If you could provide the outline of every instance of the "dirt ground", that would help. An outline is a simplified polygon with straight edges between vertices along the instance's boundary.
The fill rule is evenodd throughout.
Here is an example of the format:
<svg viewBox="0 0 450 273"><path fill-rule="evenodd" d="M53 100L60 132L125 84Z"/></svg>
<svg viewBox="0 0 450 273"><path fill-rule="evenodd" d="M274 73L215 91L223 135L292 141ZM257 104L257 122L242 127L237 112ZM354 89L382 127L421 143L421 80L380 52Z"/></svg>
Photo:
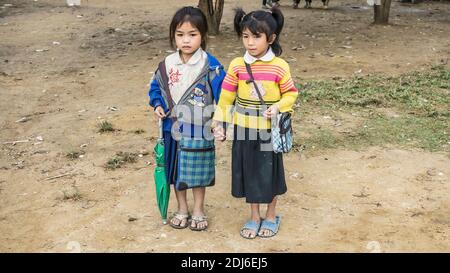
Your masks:
<svg viewBox="0 0 450 273"><path fill-rule="evenodd" d="M249 209L243 200L232 198L230 192L230 142L217 144L217 186L207 189L206 212L210 220L209 231L175 230L161 223L156 207L152 174L155 163L151 152L157 136L157 126L147 99L148 82L157 64L167 53L169 19L180 5L195 5L197 1L144 1L93 0L83 1L81 8L68 8L63 0L0 0L0 252L450 252L450 159L444 154L391 147L368 147L359 151L327 150L315 154L292 152L284 158L289 192L279 198L279 212L283 217L280 233L272 239L243 240L239 235L239 229L249 215ZM374 12L362 0L331 0L329 10L322 10L320 1L313 1L313 9L291 9L289 0L280 0L286 20L282 44L296 82L379 73L397 75L408 71L429 69L433 64L448 64L450 50L450 4L443 2L425 2L415 5L392 2L390 26L370 26ZM232 8L239 5L248 10L260 8L260 1L226 0L221 35L209 38L209 51L218 57L226 67L234 57L242 55L242 46L232 32ZM141 154L137 162L115 170L106 170L104 164L119 151ZM98 133L97 123L108 120L119 130L111 133ZM68 159L66 153L79 150L84 153L80 159ZM175 212L176 202L171 200L169 211Z"/></svg>

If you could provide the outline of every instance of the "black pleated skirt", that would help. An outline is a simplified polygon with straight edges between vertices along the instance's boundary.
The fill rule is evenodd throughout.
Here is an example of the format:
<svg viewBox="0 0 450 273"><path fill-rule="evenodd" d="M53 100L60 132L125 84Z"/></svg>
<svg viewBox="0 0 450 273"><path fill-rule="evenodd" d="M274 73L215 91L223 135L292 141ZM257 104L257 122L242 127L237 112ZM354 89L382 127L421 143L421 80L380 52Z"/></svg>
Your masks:
<svg viewBox="0 0 450 273"><path fill-rule="evenodd" d="M245 197L247 203L271 203L274 197L285 193L287 189L285 178L282 153L274 153L271 149L270 130L258 130L241 127L234 125L234 137L232 147L232 196L239 198Z"/></svg>

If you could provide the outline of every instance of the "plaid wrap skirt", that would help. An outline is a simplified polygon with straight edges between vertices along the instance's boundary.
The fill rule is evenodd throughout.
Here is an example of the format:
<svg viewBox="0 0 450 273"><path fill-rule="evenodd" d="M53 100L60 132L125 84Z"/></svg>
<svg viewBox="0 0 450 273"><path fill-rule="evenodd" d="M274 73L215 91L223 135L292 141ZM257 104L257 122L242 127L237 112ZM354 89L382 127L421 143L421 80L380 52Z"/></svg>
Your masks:
<svg viewBox="0 0 450 273"><path fill-rule="evenodd" d="M214 140L208 140L201 138L188 138L184 137L179 140L177 154L177 169L178 173L175 185L177 190L184 190L196 187L204 187L213 186L215 183L215 153Z"/></svg>

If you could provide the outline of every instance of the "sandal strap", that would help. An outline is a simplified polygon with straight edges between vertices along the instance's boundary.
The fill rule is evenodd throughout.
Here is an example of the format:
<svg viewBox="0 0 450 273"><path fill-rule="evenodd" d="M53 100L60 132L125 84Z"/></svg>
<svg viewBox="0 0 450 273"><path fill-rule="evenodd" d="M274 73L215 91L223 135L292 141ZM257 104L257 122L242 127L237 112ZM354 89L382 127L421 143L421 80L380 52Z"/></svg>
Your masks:
<svg viewBox="0 0 450 273"><path fill-rule="evenodd" d="M263 220L261 225L260 229L264 229L269 230L275 234L277 233L280 225L281 218L280 216L276 216L275 222L274 222L267 220Z"/></svg>
<svg viewBox="0 0 450 273"><path fill-rule="evenodd" d="M188 214L174 213L173 216L173 218L175 218L181 221L189 218L191 216Z"/></svg>
<svg viewBox="0 0 450 273"><path fill-rule="evenodd" d="M208 217L206 215L203 215L199 216L193 216L192 215L191 220L195 220L193 221L199 222L206 221Z"/></svg>
<svg viewBox="0 0 450 273"><path fill-rule="evenodd" d="M246 229L251 230L257 232L258 232L258 231L260 227L261 222L258 223L258 222L251 220L249 220L249 221L245 223L241 230L242 231Z"/></svg>

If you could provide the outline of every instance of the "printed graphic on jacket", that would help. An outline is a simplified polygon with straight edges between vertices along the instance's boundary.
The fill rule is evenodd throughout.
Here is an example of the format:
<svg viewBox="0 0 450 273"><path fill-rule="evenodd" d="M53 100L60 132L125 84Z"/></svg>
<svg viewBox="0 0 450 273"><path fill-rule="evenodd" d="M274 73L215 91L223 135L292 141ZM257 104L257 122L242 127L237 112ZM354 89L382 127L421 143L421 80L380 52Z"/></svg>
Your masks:
<svg viewBox="0 0 450 273"><path fill-rule="evenodd" d="M179 71L178 69L171 68L169 72L169 79L168 83L170 87L173 87L174 84L180 81L180 78L182 75Z"/></svg>
<svg viewBox="0 0 450 273"><path fill-rule="evenodd" d="M205 85L199 83L194 89L194 90L190 96L191 97L187 100L190 104L195 105L202 107L206 106L205 105L205 97L208 93L208 91L206 89Z"/></svg>

